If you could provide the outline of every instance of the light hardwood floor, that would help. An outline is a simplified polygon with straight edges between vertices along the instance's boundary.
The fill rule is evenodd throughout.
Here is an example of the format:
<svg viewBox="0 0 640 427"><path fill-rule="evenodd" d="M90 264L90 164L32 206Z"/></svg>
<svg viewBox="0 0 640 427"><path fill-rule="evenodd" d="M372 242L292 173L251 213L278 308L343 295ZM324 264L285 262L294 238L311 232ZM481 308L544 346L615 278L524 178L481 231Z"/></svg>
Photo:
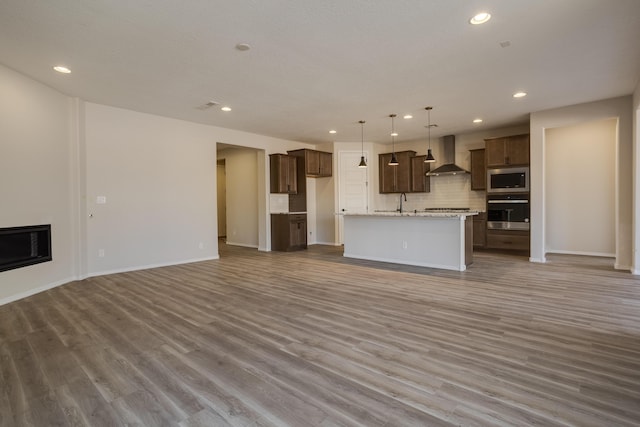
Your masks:
<svg viewBox="0 0 640 427"><path fill-rule="evenodd" d="M168 425L191 426L579 426L631 426L640 424L640 281L628 273L613 271L610 260L564 256L550 257L549 264L532 264L524 257L480 253L465 273L344 259L339 248L316 246L298 253L260 253L253 249L221 246L221 260L98 277L73 283L0 307L0 426L67 426Z"/></svg>

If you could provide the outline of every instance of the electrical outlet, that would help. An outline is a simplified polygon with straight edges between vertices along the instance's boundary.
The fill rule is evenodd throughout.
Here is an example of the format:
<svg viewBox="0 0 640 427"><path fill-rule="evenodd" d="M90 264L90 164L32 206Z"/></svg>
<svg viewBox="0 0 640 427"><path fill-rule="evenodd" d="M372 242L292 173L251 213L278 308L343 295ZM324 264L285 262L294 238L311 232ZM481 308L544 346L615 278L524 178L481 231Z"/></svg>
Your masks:
<svg viewBox="0 0 640 427"><path fill-rule="evenodd" d="M204 243L202 242L200 242L198 246L200 250L201 249L204 249Z"/></svg>
<svg viewBox="0 0 640 427"><path fill-rule="evenodd" d="M105 250L103 249L99 249L98 254L99 257L104 257L105 255Z"/></svg>
<svg viewBox="0 0 640 427"><path fill-rule="evenodd" d="M407 249L407 241L404 241L403 239L402 244L403 249Z"/></svg>

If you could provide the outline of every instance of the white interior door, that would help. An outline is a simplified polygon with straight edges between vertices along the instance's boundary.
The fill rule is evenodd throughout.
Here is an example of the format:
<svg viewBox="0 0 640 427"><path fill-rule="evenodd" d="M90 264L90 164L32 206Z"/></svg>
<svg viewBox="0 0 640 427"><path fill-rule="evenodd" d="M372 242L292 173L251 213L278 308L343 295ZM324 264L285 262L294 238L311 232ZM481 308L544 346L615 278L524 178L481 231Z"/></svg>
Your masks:
<svg viewBox="0 0 640 427"><path fill-rule="evenodd" d="M368 204L369 200L368 187L368 179L370 167L366 168L359 168L358 165L360 161L361 153L360 151L355 152L341 151L338 155L339 170L338 175L339 179L338 192L338 208L339 212L360 213L368 212ZM338 244L344 244L343 231L344 223L343 218L340 214L338 217ZM369 158L368 152L365 152L365 159Z"/></svg>

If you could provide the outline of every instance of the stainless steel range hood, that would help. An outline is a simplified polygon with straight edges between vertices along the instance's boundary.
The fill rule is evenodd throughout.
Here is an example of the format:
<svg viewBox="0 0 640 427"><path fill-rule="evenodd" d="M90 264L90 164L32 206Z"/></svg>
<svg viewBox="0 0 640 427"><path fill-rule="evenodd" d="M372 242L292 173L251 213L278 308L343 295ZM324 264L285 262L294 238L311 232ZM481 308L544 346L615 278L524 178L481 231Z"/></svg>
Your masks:
<svg viewBox="0 0 640 427"><path fill-rule="evenodd" d="M443 158L444 164L425 174L428 176L450 175L463 174L471 173L455 164L455 135L447 135L443 137Z"/></svg>

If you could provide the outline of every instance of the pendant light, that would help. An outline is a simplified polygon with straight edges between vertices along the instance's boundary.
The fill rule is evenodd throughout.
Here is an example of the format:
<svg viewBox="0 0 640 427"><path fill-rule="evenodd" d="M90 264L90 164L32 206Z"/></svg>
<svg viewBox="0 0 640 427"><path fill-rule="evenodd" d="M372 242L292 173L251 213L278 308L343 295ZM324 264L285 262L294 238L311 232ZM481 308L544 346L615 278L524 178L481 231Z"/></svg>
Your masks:
<svg viewBox="0 0 640 427"><path fill-rule="evenodd" d="M360 162L358 166L360 168L366 168L367 164L365 160L363 148L364 140L363 133L363 129L365 122L364 120L360 120L359 122L361 126L361 158Z"/></svg>
<svg viewBox="0 0 640 427"><path fill-rule="evenodd" d="M428 123L427 127L428 131L428 148L427 155L424 161L426 163L434 163L435 159L432 153L431 146L431 140L430 131L432 126L431 124L430 117L430 113L433 107L428 106L430 107L425 107L425 110L427 110L428 119ZM434 127L437 125L433 125Z"/></svg>
<svg viewBox="0 0 640 427"><path fill-rule="evenodd" d="M394 119L396 116L396 114L390 114L389 116L391 119L392 130L391 134L392 142L392 156L390 162L387 164L391 166L396 166L399 164L397 158L395 151L395 136L397 136L397 133L395 132L394 125Z"/></svg>

